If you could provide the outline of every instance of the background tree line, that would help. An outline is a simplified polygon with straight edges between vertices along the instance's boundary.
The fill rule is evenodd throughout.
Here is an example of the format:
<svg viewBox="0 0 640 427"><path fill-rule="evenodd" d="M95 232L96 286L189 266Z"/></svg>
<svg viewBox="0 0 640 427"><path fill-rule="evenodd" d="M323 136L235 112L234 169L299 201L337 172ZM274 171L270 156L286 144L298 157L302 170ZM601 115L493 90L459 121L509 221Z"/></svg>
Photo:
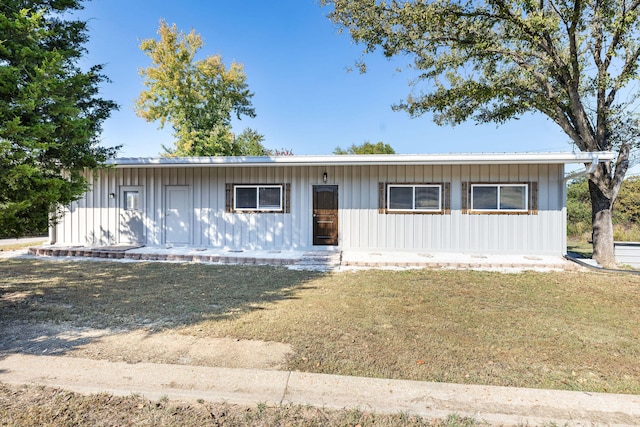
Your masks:
<svg viewBox="0 0 640 427"><path fill-rule="evenodd" d="M640 241L640 176L633 176L623 181L613 211L612 219L614 231L614 241ZM591 240L592 226L592 211L588 183L584 177L570 183L567 190L567 234L570 239Z"/></svg>

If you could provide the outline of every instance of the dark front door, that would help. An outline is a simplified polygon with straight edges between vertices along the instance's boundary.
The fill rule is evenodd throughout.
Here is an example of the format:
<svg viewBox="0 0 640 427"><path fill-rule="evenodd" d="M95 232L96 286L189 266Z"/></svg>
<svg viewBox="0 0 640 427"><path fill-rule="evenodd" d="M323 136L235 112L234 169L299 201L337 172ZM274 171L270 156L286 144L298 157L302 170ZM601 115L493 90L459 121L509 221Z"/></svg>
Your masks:
<svg viewBox="0 0 640 427"><path fill-rule="evenodd" d="M338 245L338 186L334 185L315 185L313 188L313 245Z"/></svg>

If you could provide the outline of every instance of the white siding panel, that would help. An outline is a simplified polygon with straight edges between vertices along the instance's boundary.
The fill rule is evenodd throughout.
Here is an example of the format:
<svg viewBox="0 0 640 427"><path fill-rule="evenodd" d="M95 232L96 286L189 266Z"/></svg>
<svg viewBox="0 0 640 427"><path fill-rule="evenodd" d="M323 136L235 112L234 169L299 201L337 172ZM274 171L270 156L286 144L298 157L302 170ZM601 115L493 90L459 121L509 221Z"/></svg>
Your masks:
<svg viewBox="0 0 640 427"><path fill-rule="evenodd" d="M484 165L370 166L311 166L164 168L129 168L99 171L95 179L88 175L92 188L82 199L61 210L63 215L55 231L57 243L105 245L117 243L119 224L119 188L124 185L139 185L144 187L146 245L164 245L164 188L169 185L189 186L192 206L193 245L220 248L271 249L312 248L312 186L322 184L322 174L327 171L329 184L339 186L339 240L341 249L396 250L528 253L564 253L565 235L563 165ZM462 184L466 182L538 182L538 215L483 215L462 213ZM441 215L415 214L378 214L378 186L379 182L450 182L450 214ZM225 212L225 184L290 184L290 213L276 213L238 214ZM109 199L109 192L118 195L115 199Z"/></svg>

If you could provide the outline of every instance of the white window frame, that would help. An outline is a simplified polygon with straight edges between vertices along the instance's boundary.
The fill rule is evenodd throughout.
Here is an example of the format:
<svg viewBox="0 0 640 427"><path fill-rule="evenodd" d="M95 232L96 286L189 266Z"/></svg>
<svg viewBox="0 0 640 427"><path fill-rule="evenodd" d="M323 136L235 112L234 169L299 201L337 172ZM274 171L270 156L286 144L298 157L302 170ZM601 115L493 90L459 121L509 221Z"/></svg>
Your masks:
<svg viewBox="0 0 640 427"><path fill-rule="evenodd" d="M388 184L387 189L387 212L441 212L442 208L443 186L440 184ZM394 188L412 188L412 209L394 209L390 207L391 201L391 189ZM438 208L424 208L416 207L416 188L438 188Z"/></svg>
<svg viewBox="0 0 640 427"><path fill-rule="evenodd" d="M123 209L127 211L141 211L141 191L137 189L123 189ZM129 197L130 193L131 195L135 194L135 202L133 206L130 205L130 201Z"/></svg>
<svg viewBox="0 0 640 427"><path fill-rule="evenodd" d="M511 213L529 213L529 185L525 183L482 183L480 184L471 184L470 202L471 208L471 212L488 212ZM500 203L501 189L505 187L520 187L524 188L524 200L525 204L524 209L500 209ZM474 205L474 189L477 187L493 187L497 188L497 204L496 208L487 208L477 209Z"/></svg>
<svg viewBox="0 0 640 427"><path fill-rule="evenodd" d="M255 185L247 184L238 184L233 186L233 210L240 212L284 212L283 199L283 185L275 184L267 184L263 185L253 184ZM256 208L237 207L237 188L254 188L256 195ZM277 188L279 191L279 207L268 206L264 207L260 206L259 191L264 188Z"/></svg>

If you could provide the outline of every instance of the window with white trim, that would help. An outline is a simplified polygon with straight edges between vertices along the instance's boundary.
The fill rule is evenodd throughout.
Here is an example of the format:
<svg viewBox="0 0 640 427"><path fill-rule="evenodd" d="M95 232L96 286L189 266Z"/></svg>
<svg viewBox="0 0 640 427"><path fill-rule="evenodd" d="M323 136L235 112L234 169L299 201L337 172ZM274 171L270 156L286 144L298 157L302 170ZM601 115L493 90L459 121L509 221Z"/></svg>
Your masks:
<svg viewBox="0 0 640 427"><path fill-rule="evenodd" d="M471 195L470 199L472 212L528 212L529 208L528 202L529 198L528 190L530 185L524 184L471 184Z"/></svg>
<svg viewBox="0 0 640 427"><path fill-rule="evenodd" d="M233 211L258 211L283 212L283 185L234 185L233 190Z"/></svg>
<svg viewBox="0 0 640 427"><path fill-rule="evenodd" d="M440 212L442 209L442 186L439 184L419 185L409 184L389 184L387 187L387 208L388 212Z"/></svg>
<svg viewBox="0 0 640 427"><path fill-rule="evenodd" d="M124 191L124 206L125 210L134 211L140 210L140 196L139 191Z"/></svg>

